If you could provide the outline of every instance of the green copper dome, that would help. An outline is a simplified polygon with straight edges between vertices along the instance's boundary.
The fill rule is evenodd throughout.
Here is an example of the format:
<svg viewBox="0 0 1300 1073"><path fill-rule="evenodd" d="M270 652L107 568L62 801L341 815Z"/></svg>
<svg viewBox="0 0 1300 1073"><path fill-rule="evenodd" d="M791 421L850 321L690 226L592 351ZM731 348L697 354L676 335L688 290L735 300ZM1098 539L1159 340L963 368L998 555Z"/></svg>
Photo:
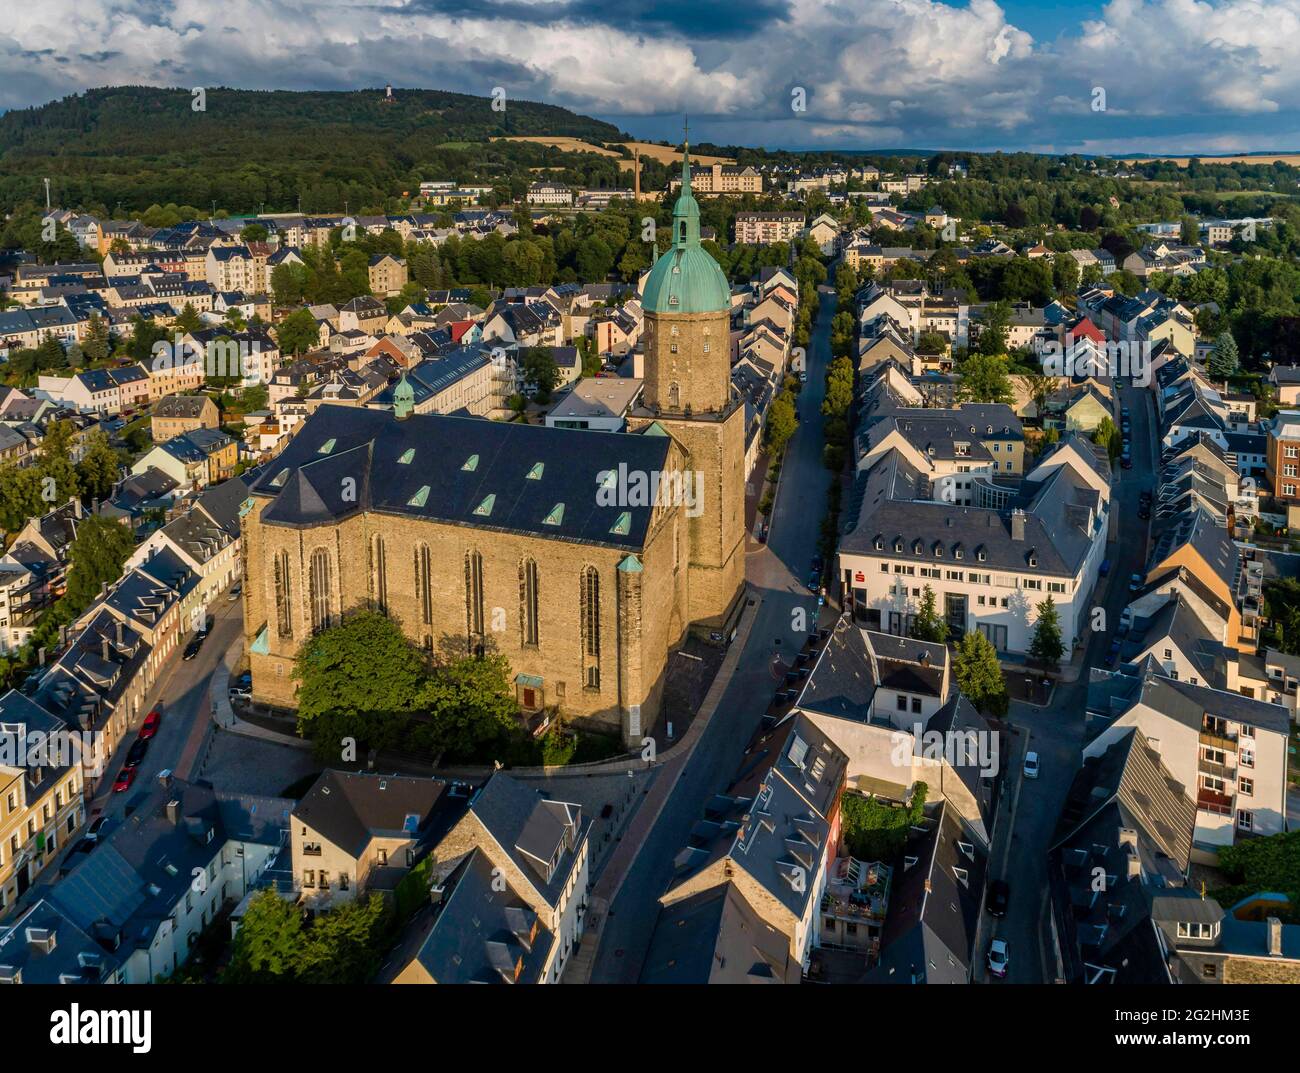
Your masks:
<svg viewBox="0 0 1300 1073"><path fill-rule="evenodd" d="M689 148L684 146L681 192L673 212L673 244L656 262L646 280L642 302L644 311L658 313L695 313L724 311L730 308L730 287L719 265L710 254L701 248L699 206L691 192Z"/></svg>

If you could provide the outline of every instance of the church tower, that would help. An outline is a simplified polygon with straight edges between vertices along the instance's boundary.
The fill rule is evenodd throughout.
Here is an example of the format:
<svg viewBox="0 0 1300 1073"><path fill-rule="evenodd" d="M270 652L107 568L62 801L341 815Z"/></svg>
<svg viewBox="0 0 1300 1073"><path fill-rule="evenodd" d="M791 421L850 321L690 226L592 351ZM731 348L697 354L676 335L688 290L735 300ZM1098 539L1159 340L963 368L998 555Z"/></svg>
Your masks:
<svg viewBox="0 0 1300 1073"><path fill-rule="evenodd" d="M637 424L656 422L679 442L689 456L688 469L697 475L703 499L689 513L689 549L688 604L692 622L721 626L741 593L744 582L744 407L730 380L730 287L719 265L700 244L700 208L692 193L688 143L684 145L681 191L673 212L671 246L655 263L646 280L642 300L645 317L643 403Z"/></svg>

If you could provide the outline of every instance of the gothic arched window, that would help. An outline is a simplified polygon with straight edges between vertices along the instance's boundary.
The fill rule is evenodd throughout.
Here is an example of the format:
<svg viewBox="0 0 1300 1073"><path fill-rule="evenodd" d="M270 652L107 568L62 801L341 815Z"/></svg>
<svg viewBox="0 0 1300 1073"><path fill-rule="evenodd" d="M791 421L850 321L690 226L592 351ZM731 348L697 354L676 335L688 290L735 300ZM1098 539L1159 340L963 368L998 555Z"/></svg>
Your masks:
<svg viewBox="0 0 1300 1073"><path fill-rule="evenodd" d="M386 569L386 550L384 538L380 535L376 535L372 540L371 549L371 596L373 606L382 613L387 614L388 608L387 576Z"/></svg>
<svg viewBox="0 0 1300 1073"><path fill-rule="evenodd" d="M521 644L536 647L539 643L539 599L538 568L535 560L528 558L521 563L519 571L520 599Z"/></svg>
<svg viewBox="0 0 1300 1073"><path fill-rule="evenodd" d="M328 551L323 548L318 548L312 554L310 562L310 594L313 632L328 628L331 624L331 603L332 569Z"/></svg>
<svg viewBox="0 0 1300 1073"><path fill-rule="evenodd" d="M278 635L283 638L292 637L292 616L290 566L288 551L281 551L275 555L274 566L274 577Z"/></svg>
<svg viewBox="0 0 1300 1073"><path fill-rule="evenodd" d="M432 599L431 554L427 544L421 544L416 547L415 554L415 567L416 591L420 604L421 622L427 625L432 623Z"/></svg>
<svg viewBox="0 0 1300 1073"><path fill-rule="evenodd" d="M584 685L587 689L600 690L600 591L599 574L593 565L584 568L580 576L580 616Z"/></svg>
<svg viewBox="0 0 1300 1073"><path fill-rule="evenodd" d="M465 568L467 631L471 649L476 652L481 651L484 639L484 596L482 555L476 551L468 551L465 557Z"/></svg>

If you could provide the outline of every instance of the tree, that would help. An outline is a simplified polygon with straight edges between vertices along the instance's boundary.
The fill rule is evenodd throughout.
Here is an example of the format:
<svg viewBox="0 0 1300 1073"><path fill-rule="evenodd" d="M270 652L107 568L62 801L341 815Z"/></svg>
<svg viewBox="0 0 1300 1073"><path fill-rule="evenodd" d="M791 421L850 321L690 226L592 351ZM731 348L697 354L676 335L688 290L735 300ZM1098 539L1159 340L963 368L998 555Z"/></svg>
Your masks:
<svg viewBox="0 0 1300 1073"><path fill-rule="evenodd" d="M71 563L64 600L66 608L74 617L89 607L99 595L103 584L114 582L121 576L124 563L136 546L130 530L115 520L92 514L78 523L75 538L68 553Z"/></svg>
<svg viewBox="0 0 1300 1073"><path fill-rule="evenodd" d="M960 690L981 712L1001 718L1006 715L1008 704L1006 686L994 646L984 634L978 631L971 631L963 636L958 645L954 662L954 675Z"/></svg>
<svg viewBox="0 0 1300 1073"><path fill-rule="evenodd" d="M47 425L40 449L40 457L35 467L43 482L43 493L48 503L65 502L80 494L80 485L76 468L71 459L71 453L74 430L70 421L54 421Z"/></svg>
<svg viewBox="0 0 1300 1073"><path fill-rule="evenodd" d="M928 583L923 590L920 608L914 619L909 632L911 637L918 640L934 643L945 643L948 635L948 625L936 611L936 595Z"/></svg>
<svg viewBox="0 0 1300 1073"><path fill-rule="evenodd" d="M1034 404L1037 418L1042 421L1047 399L1052 393L1055 388L1055 378L1039 372L1028 372L1017 375L1018 382Z"/></svg>
<svg viewBox="0 0 1300 1073"><path fill-rule="evenodd" d="M231 959L219 978L223 984L361 984L369 981L377 971L391 917L380 894L372 894L316 914L310 923L300 907L269 890L258 893L250 902L232 946Z"/></svg>
<svg viewBox="0 0 1300 1073"><path fill-rule="evenodd" d="M766 429L767 450L774 457L781 457L787 444L797 428L797 421L795 408L789 392L783 392L773 400L769 411Z"/></svg>
<svg viewBox="0 0 1300 1073"><path fill-rule="evenodd" d="M975 353L966 358L960 367L961 380L957 391L958 399L963 402L1011 403L1015 397L1008 372L1009 365L1007 357L1003 354Z"/></svg>
<svg viewBox="0 0 1300 1073"><path fill-rule="evenodd" d="M268 237L268 231L265 225L258 222L254 222L246 225L240 233L241 241L245 243L254 242L265 242Z"/></svg>
<svg viewBox="0 0 1300 1073"><path fill-rule="evenodd" d="M1120 454L1122 447L1122 436L1111 417L1103 417L1092 435L1093 442L1106 448L1109 457L1112 461Z"/></svg>
<svg viewBox="0 0 1300 1073"><path fill-rule="evenodd" d="M92 313L87 322L86 336L81 345L83 353L87 361L91 363L102 361L109 356L111 349L111 342L108 324L97 314Z"/></svg>
<svg viewBox="0 0 1300 1073"><path fill-rule="evenodd" d="M1037 607L1037 619L1028 654L1030 658L1049 666L1058 666L1064 654L1064 648L1059 617L1053 598L1049 595Z"/></svg>
<svg viewBox="0 0 1300 1073"><path fill-rule="evenodd" d="M262 890L251 899L233 943L230 962L221 975L221 983L239 984L295 982L298 963L303 945L304 913L297 905L280 897L274 890Z"/></svg>
<svg viewBox="0 0 1300 1073"><path fill-rule="evenodd" d="M20 467L13 465L0 466L0 523L7 532L17 532L29 518L42 514L52 506L42 498L42 482L40 474L35 467Z"/></svg>
<svg viewBox="0 0 1300 1073"><path fill-rule="evenodd" d="M534 386L536 401L543 404L549 401L558 381L559 371L550 347L540 346L527 348L523 354L521 365L525 380Z"/></svg>
<svg viewBox="0 0 1300 1073"><path fill-rule="evenodd" d="M353 737L377 749L392 744L406 725L406 716L415 711L425 674L423 659L394 622L378 611L359 611L335 626L315 634L300 650L293 673L300 683L298 694L298 732L314 742L319 758L339 760L342 737ZM383 668L383 674L375 674L375 668Z"/></svg>
<svg viewBox="0 0 1300 1073"><path fill-rule="evenodd" d="M110 494L119 477L121 463L117 453L110 445L106 434L101 430L96 430L89 439L86 451L81 460L75 467L82 494L95 499L104 499Z"/></svg>
<svg viewBox="0 0 1300 1073"><path fill-rule="evenodd" d="M509 733L518 727L518 706L513 695L509 662L501 654L490 653L482 657L467 656L439 668L421 691L419 703L430 714L433 746L455 758L482 758L485 750L501 746Z"/></svg>
<svg viewBox="0 0 1300 1073"><path fill-rule="evenodd" d="M1239 367L1239 351L1233 335L1226 330L1219 333L1207 362L1207 372L1215 379L1226 380L1235 374Z"/></svg>
<svg viewBox="0 0 1300 1073"><path fill-rule="evenodd" d="M307 307L302 307L287 316L276 329L276 338L282 352L294 355L298 355L318 345L320 336L317 322Z"/></svg>
<svg viewBox="0 0 1300 1073"><path fill-rule="evenodd" d="M202 328L203 322L191 302L186 302L181 311L177 316L174 323L175 328L180 332L188 333L196 331Z"/></svg>
<svg viewBox="0 0 1300 1073"><path fill-rule="evenodd" d="M1010 310L1005 302L995 302L985 307L978 338L977 351L984 355L1005 355L1007 351L1008 328L1010 321Z"/></svg>

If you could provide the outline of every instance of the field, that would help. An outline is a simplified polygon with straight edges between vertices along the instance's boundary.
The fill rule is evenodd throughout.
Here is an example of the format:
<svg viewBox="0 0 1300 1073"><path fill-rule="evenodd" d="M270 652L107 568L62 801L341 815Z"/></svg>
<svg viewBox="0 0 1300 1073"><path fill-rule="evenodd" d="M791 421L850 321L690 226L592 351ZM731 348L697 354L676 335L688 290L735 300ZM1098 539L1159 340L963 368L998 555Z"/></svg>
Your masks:
<svg viewBox="0 0 1300 1073"><path fill-rule="evenodd" d="M526 141L556 148L568 152L587 152L610 157L620 157L616 151L574 137L532 136L506 136L496 140ZM639 149L642 155L662 163L670 164L680 161L680 152L672 147L643 142L621 143L634 151ZM735 162L729 158L713 156L699 156L692 153L692 163L707 166L716 163L729 164ZM620 170L631 171L633 164L631 159L620 159Z"/></svg>
<svg viewBox="0 0 1300 1073"><path fill-rule="evenodd" d="M1233 156L1200 156L1196 157L1204 164L1229 164L1233 163L1264 164L1279 162L1293 166L1300 166L1300 153L1278 153L1276 154L1249 154ZM1185 157L1152 157L1137 159L1134 163L1144 163L1167 160L1181 167L1187 167L1191 158Z"/></svg>

